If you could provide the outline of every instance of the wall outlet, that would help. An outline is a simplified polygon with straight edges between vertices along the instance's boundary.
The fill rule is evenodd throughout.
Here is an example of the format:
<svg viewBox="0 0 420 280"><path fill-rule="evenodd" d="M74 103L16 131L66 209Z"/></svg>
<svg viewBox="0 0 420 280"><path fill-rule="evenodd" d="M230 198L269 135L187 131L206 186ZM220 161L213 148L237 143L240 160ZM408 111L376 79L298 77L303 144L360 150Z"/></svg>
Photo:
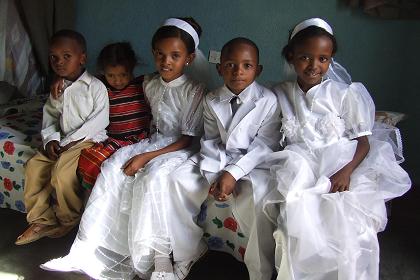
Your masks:
<svg viewBox="0 0 420 280"><path fill-rule="evenodd" d="M209 53L208 60L210 63L214 63L215 64L220 63L220 58L221 52L213 50L210 50Z"/></svg>

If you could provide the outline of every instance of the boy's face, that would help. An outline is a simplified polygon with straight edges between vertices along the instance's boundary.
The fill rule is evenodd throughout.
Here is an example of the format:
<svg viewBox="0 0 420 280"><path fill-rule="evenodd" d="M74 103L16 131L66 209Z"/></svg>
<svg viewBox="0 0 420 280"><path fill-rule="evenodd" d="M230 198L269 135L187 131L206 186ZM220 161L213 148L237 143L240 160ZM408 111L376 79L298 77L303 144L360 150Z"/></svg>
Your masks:
<svg viewBox="0 0 420 280"><path fill-rule="evenodd" d="M226 52L222 54L220 64L217 65L217 69L220 76L222 76L225 84L233 93L237 95L241 93L245 88L249 86L262 71L262 66L258 64L258 57L256 49L252 46L244 43L240 43L230 47Z"/></svg>
<svg viewBox="0 0 420 280"><path fill-rule="evenodd" d="M71 81L74 81L82 74L83 68L86 62L86 55L83 51L79 44L74 39L68 38L59 38L51 44L50 49L49 58L51 66L53 70L59 77L64 78Z"/></svg>
<svg viewBox="0 0 420 280"><path fill-rule="evenodd" d="M333 52L333 43L330 38L323 36L316 37L312 37L305 40L303 44L298 45L294 47L293 51L290 55L289 62L293 65L297 75L297 79L300 86L303 91L307 91L314 86L320 83L324 74L327 72L330 64Z"/></svg>

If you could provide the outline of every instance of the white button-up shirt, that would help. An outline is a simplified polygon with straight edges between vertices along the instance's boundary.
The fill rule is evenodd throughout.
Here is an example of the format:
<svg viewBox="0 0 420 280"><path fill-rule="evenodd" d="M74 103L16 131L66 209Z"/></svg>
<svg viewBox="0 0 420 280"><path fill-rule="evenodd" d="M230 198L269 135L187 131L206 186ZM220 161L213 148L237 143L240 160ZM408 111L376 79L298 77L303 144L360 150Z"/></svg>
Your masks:
<svg viewBox="0 0 420 280"><path fill-rule="evenodd" d="M43 118L41 134L44 147L49 142L55 140L60 141L60 146L64 146L74 141L82 139L87 140L100 141L106 139L106 128L109 123L109 103L107 90L104 84L99 80L85 71L78 79L66 87L63 93L58 99L54 99L51 95L44 106L43 111Z"/></svg>

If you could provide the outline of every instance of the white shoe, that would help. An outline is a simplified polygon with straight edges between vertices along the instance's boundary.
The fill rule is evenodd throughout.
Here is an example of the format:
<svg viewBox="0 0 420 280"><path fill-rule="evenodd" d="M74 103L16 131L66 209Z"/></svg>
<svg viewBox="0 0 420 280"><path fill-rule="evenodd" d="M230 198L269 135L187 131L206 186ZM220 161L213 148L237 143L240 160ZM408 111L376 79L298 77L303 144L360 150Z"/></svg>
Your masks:
<svg viewBox="0 0 420 280"><path fill-rule="evenodd" d="M70 272L83 273L83 271L76 267L72 266L71 262L68 258L64 257L60 258L53 259L45 263L40 265L40 268L48 271L65 272Z"/></svg>
<svg viewBox="0 0 420 280"><path fill-rule="evenodd" d="M185 261L175 262L173 266L174 272L175 277L176 275L176 279L181 280L185 279L188 275L191 269L195 263L207 253L208 249L207 244L202 241L201 240L199 247L199 249L196 255L190 260Z"/></svg>
<svg viewBox="0 0 420 280"><path fill-rule="evenodd" d="M175 278L174 273L162 272L153 272L151 277L150 280L175 280Z"/></svg>

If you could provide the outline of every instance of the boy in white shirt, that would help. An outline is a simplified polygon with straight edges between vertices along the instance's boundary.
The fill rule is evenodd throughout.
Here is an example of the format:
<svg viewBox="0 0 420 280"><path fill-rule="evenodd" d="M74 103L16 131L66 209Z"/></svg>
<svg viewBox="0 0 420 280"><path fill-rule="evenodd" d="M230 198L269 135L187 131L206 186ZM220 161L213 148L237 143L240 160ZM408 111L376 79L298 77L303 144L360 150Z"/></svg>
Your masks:
<svg viewBox="0 0 420 280"><path fill-rule="evenodd" d="M106 138L106 128L109 122L109 103L106 87L96 78L83 69L86 62L86 45L84 37L79 33L72 30L60 30L51 37L49 61L53 70L58 77L64 79L65 86L59 98L55 99L50 96L43 108L43 120L41 134L44 148L40 151L26 163L25 176L24 199L27 212L27 220L30 225L26 231L16 239L15 244L22 245L35 241L45 236L54 237L61 237L68 233L79 221L83 205L82 193L76 171L81 150L92 146L94 142ZM56 203L52 203L51 196L54 191L56 196Z"/></svg>
<svg viewBox="0 0 420 280"><path fill-rule="evenodd" d="M260 74L262 67L259 63L259 52L255 43L245 38L234 38L223 46L221 53L221 63L217 65L218 73L223 77L225 85L207 95L203 103L204 111L204 135L201 140L201 150L199 155L194 156L170 175L173 183L172 207L177 223L172 223L171 233L173 237L174 272L179 279L184 279L189 272L192 265L207 250L202 240L203 230L194 222L200 211L200 207L207 197L209 192L219 201L231 200L233 211L237 211L238 223L249 239L244 259L248 269L251 280L260 279L271 279L274 266L274 242L273 237L274 225L267 219L262 210L262 200L269 191L269 167L264 165L265 156L277 150L280 137L280 114L275 95L271 91L255 82L255 78Z"/></svg>

